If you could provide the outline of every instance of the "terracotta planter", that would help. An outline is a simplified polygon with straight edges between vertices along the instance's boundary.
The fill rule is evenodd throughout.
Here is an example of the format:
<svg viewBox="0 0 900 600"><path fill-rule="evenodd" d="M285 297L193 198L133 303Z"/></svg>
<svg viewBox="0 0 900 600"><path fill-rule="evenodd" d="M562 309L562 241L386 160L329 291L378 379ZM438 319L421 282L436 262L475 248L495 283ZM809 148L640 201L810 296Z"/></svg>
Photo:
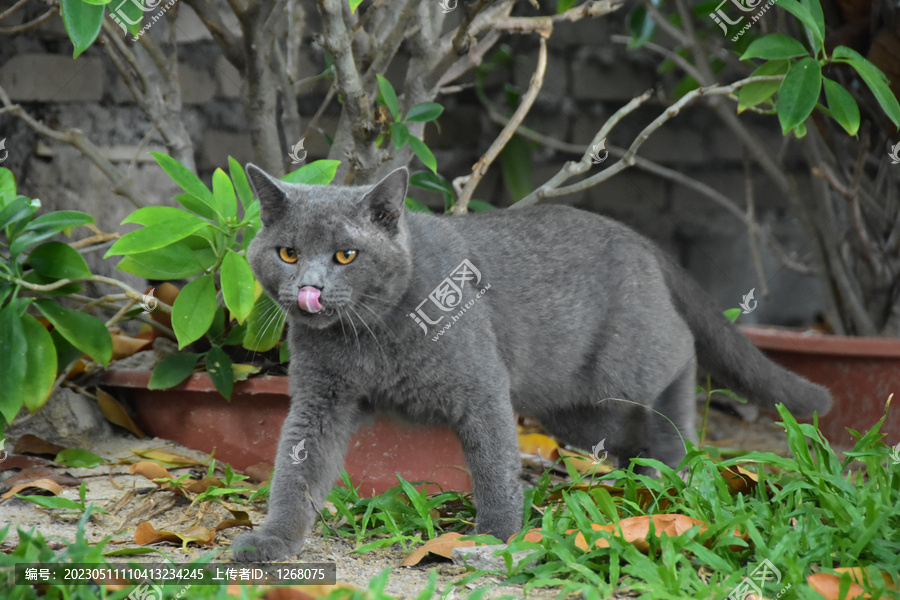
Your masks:
<svg viewBox="0 0 900 600"><path fill-rule="evenodd" d="M882 338L847 337L805 333L783 329L742 326L741 331L773 360L793 371L830 389L835 399L832 410L819 420L820 429L830 442L841 447L851 446L855 440L846 429L853 429L862 432L872 427L884 414L885 403L892 392L897 394L887 420L880 431L886 435L885 442L892 445L900 441L900 340Z"/></svg>
<svg viewBox="0 0 900 600"><path fill-rule="evenodd" d="M236 382L231 403L226 401L217 391L206 373L195 374L179 386L166 390L147 390L150 372L141 370L108 370L102 376L104 386L121 388L132 400L140 425L148 434L174 441L187 447L207 452L215 451L215 457L240 469L259 462L274 462L278 437L289 406L287 377L263 377ZM458 438L451 429L436 427L421 428L398 422L388 417L378 417L372 426L361 428L351 440L344 466L362 495L375 495L398 485L397 473L408 481L430 480L444 489L471 491L471 484ZM439 487L429 486L433 492Z"/></svg>

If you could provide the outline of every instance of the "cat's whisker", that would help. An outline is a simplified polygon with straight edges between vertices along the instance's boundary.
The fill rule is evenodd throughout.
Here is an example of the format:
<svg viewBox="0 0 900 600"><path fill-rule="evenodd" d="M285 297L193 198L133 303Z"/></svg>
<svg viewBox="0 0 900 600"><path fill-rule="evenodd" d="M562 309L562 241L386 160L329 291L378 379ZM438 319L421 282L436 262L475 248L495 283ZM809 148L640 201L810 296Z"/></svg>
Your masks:
<svg viewBox="0 0 900 600"><path fill-rule="evenodd" d="M352 317L348 312L347 316L350 324L353 330L355 336L357 348L358 351L361 350L359 339L358 331L353 321Z"/></svg>
<svg viewBox="0 0 900 600"><path fill-rule="evenodd" d="M356 304L351 301L351 304L347 305L349 309L354 312L361 321L363 325L369 332L379 349L383 357L387 360L387 356L381 344L376 335L368 325L363 317L353 308L352 304Z"/></svg>
<svg viewBox="0 0 900 600"><path fill-rule="evenodd" d="M360 300L353 303L364 308L374 315L379 322L383 329L388 333L396 340L397 338L396 334L393 331L387 324L381 315L377 313L370 307L365 303Z"/></svg>

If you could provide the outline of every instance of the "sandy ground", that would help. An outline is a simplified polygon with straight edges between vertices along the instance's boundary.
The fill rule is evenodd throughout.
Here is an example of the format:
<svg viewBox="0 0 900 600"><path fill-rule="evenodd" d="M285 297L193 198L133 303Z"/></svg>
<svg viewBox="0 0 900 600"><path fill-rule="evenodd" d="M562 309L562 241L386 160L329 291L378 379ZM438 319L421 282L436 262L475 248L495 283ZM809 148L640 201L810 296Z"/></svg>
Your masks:
<svg viewBox="0 0 900 600"><path fill-rule="evenodd" d="M55 468L57 474L67 474L87 482L87 500L108 510L110 514L95 514L87 527L87 538L94 543L110 537L107 549L134 547L134 532L139 523L148 521L158 530L184 531L196 525L212 529L223 520L232 516L224 506L214 503L191 504L189 500L158 488L152 481L128 471L129 464L121 464L91 468ZM446 589L465 574L465 569L441 558L415 567L398 567L405 555L398 546L361 555L353 553L353 542L330 535L324 538L320 524L317 531L309 535L302 556L303 562L336 562L338 582L365 588L371 578L386 568L392 568L392 573L386 591L400 598L413 598L426 585L429 569L438 569L440 590ZM767 450L784 454L786 450L783 429L764 416L753 424L717 411L711 411L708 437L713 444L722 447ZM61 549L63 540L74 540L78 516L65 511L44 509L23 500L12 498L0 504L0 527L9 522L24 530L35 528ZM140 440L119 430L116 434L96 442L89 450L111 461L136 457L132 449L161 448L205 462L206 455L157 439ZM230 561L229 544L244 528L232 528L219 531L212 545L200 548L192 544L185 551L178 545L163 543L157 545L173 562L185 562L213 552L216 562ZM507 594L523 596L521 588L500 585L503 578L484 577L471 583L468 587L491 586L488 599ZM247 510L254 524L262 523L264 506L230 505L234 508ZM528 597L540 600L557 597L559 589L529 590ZM3 552L10 552L16 546L18 534L13 530L0 547ZM204 467L171 470L176 475L190 472L198 480L206 474ZM78 500L77 487L64 490L63 496ZM3 480L15 475L16 471L8 470L0 474ZM152 562L157 555L144 555L140 560ZM454 592L452 597L465 597L459 592Z"/></svg>

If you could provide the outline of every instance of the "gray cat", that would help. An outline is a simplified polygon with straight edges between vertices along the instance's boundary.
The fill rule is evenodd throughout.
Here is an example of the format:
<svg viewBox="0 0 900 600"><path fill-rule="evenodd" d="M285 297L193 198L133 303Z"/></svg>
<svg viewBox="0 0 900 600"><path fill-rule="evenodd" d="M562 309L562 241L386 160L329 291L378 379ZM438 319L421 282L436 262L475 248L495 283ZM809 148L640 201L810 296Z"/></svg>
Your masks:
<svg viewBox="0 0 900 600"><path fill-rule="evenodd" d="M493 211L458 217L439 217L403 210L409 172L398 168L373 187L309 186L282 183L250 164L246 171L260 202L263 227L248 249L249 262L264 289L285 311L289 325L291 405L278 445L268 516L257 530L240 535L233 543L235 558L242 561L276 560L298 552L338 474L352 433L375 412L390 412L418 424L446 424L458 434L472 478L478 531L506 539L522 527L523 502L514 413L532 415L559 440L587 450L604 439L607 451L623 465L632 457L653 457L675 468L685 454L684 439L695 441L695 397L697 360L724 384L767 407L782 402L798 417L827 412L831 404L830 392L768 361L722 314L691 278L646 238L608 218L560 205ZM294 449L304 440L308 455L299 461Z"/></svg>

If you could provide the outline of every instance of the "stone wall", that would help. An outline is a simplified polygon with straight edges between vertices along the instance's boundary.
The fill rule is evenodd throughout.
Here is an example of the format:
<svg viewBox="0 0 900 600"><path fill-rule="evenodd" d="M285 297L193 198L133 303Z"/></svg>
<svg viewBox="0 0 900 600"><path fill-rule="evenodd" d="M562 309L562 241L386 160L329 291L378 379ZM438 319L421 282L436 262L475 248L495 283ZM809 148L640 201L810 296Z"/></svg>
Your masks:
<svg viewBox="0 0 900 600"><path fill-rule="evenodd" d="M734 307L751 288L757 288L758 310L743 317L743 322L797 324L810 322L822 306L817 280L784 270L762 247L763 262L772 297L762 299L750 257L748 237L740 223L709 200L680 185L633 168L588 191L557 200L615 217L648 235L676 256L724 308ZM154 202L170 204L175 188L146 152L164 149L102 50L95 46L73 62L70 45L58 17L25 34L6 37L0 49L0 83L15 101L56 129L79 128ZM586 145L609 115L634 96L662 83L670 87L674 74L657 74L659 60L649 53L628 51L610 42L610 34L625 34L624 14L557 27L549 42L550 55L544 87L525 125L563 142ZM251 160L249 135L240 99L240 79L189 7L180 4L175 28L179 45L179 73L186 126L194 142L197 167L207 183L215 167L225 166L228 154L243 162ZM40 197L49 208L81 208L96 216L102 230L114 230L133 207L127 200L112 193L107 179L72 147L41 138L10 115L0 115L0 139L7 138L8 159L3 165L15 171L23 194ZM741 147L708 111L699 106L684 112L648 140L640 155L700 180L743 203L745 182ZM440 132L429 124L425 139L436 153L440 172L449 179L466 173L495 137L500 128L488 120L471 89L437 99L446 109L440 120ZM781 241L803 257L809 248L794 217L786 209L785 202L766 178L754 173L757 219ZM503 41L513 47L513 61L488 76L489 93L502 102L504 84L526 87L538 58L535 37L509 36ZM607 145L627 146L641 128L660 113L662 103L651 101L618 126ZM546 181L572 156L543 147L532 152L534 186ZM499 163L492 168L475 194L501 207L513 202L502 181ZM775 118L745 117L775 152L784 144ZM323 52L310 39L304 42L300 76L314 75L324 68ZM328 86L324 82L299 99L300 115L305 122L315 113ZM305 140L310 160L326 156L328 148L324 136L318 133ZM334 102L319 123L324 132L333 132L338 117ZM147 34L164 40L168 22L160 20ZM798 161L796 174L803 190L809 190L808 177ZM403 70L392 66L386 74L399 88ZM307 31L317 31L316 15L309 9ZM22 9L19 20L36 17ZM426 194L415 194L424 201L433 202Z"/></svg>

